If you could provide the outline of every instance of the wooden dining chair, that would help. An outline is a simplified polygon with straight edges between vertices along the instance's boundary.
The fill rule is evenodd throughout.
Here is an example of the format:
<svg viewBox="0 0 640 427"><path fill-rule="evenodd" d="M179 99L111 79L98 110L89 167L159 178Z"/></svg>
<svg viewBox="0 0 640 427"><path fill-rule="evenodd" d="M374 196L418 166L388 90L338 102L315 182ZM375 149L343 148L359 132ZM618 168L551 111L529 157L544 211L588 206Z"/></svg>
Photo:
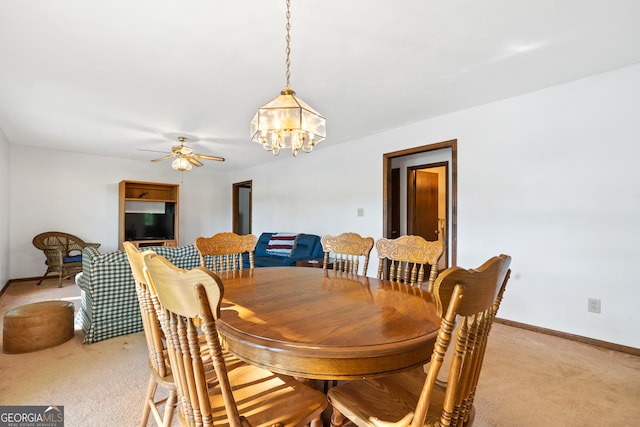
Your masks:
<svg viewBox="0 0 640 427"><path fill-rule="evenodd" d="M323 267L327 271L330 258L333 258L333 269L338 271L358 274L359 270L360 261L362 261L362 276L366 276L369 262L370 253L374 244L374 239L370 237L363 237L356 233L349 232L334 236L326 235L321 238L321 244L324 252Z"/></svg>
<svg viewBox="0 0 640 427"><path fill-rule="evenodd" d="M153 414L157 426L171 426L177 402L177 392L172 373L166 355L163 335L159 325L154 302L155 297L150 291L143 271L144 267L143 257L146 252L141 252L132 242L124 241L123 246L128 258L134 278L137 296L139 302L144 334L147 342L150 375L140 426L147 426L149 415ZM163 414L161 417L158 407L165 405ZM167 391L159 393L158 386ZM168 394L166 398L158 398L164 394Z"/></svg>
<svg viewBox="0 0 640 427"><path fill-rule="evenodd" d="M351 422L361 427L367 426L376 427L469 426L473 421L474 413L473 402L485 352L488 336L510 275L509 265L512 259L505 254L492 258L476 269L465 269L455 267L444 270L436 279L433 293L436 300L437 311L442 320L427 372L420 369L379 378L357 380L341 384L329 390L328 397L333 409L331 425L335 427ZM446 383L438 381L438 376L446 354L450 367ZM447 349L453 340L454 346L451 352L447 353ZM453 338L456 321L459 325Z"/></svg>
<svg viewBox="0 0 640 427"><path fill-rule="evenodd" d="M221 302L224 290L222 282L216 274L203 267L187 270L178 269L164 257L150 253L144 256L145 272L149 284L157 295L161 308L161 324L167 339L167 349L173 368L181 404L179 413L181 424L189 426L208 426L219 425L242 426L259 426L280 425L285 426L322 425L321 414L327 405L326 396L288 376L281 376L238 360L225 360L215 322L221 314ZM194 344L201 329L204 332L218 381L208 386L205 382L204 368L202 360L202 348Z"/></svg>
<svg viewBox="0 0 640 427"><path fill-rule="evenodd" d="M258 238L254 234L241 235L231 232L222 232L216 234L211 237L200 237L195 240L195 245L200 254L201 262L202 266L210 269L215 272L220 272L238 270L243 270L243 253L248 254L249 268L254 268L254 253Z"/></svg>
<svg viewBox="0 0 640 427"><path fill-rule="evenodd" d="M426 241L423 237L412 235L406 235L395 239L380 238L376 243L379 260L377 277L381 279L423 287L425 269L429 267L429 274L427 282L427 289L431 291L438 272L437 263L444 251L444 245L438 241Z"/></svg>

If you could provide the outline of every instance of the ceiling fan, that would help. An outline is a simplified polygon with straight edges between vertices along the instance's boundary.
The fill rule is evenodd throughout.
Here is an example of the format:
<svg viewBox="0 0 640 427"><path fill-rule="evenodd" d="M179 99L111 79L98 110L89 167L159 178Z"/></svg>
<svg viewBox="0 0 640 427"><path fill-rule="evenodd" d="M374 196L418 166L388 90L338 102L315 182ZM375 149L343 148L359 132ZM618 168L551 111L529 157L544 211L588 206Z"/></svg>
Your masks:
<svg viewBox="0 0 640 427"><path fill-rule="evenodd" d="M201 159L206 160L225 161L224 157L213 156L202 154L194 153L190 147L183 145L187 138L179 135L178 140L181 144L172 147L172 152L165 156L151 160L151 162L156 162L174 158L172 165L173 169L181 171L190 170L192 169L192 165L198 167L204 165L198 160Z"/></svg>

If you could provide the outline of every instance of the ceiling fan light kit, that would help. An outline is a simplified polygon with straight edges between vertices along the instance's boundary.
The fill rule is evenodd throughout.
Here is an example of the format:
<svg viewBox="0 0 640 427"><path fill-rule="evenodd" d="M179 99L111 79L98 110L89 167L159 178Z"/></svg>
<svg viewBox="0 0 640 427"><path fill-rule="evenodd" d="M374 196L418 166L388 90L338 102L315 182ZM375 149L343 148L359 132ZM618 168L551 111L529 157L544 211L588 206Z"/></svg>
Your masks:
<svg viewBox="0 0 640 427"><path fill-rule="evenodd" d="M324 140L326 136L326 119L303 101L295 96L295 91L290 88L290 0L287 0L286 25L286 87L278 97L258 109L251 122L251 140L262 145L264 149L278 155L281 149L291 149L293 156L297 155L298 151L311 152L316 144Z"/></svg>
<svg viewBox="0 0 640 427"><path fill-rule="evenodd" d="M171 154L155 159L151 160L152 162L156 162L174 158L172 165L172 169L180 171L186 171L191 170L193 166L199 167L203 165L198 159L221 161L225 161L225 159L221 157L194 153L192 149L184 145L184 143L188 138L180 136L178 139L180 145L173 146Z"/></svg>
<svg viewBox="0 0 640 427"><path fill-rule="evenodd" d="M183 171L187 170L187 171L192 169L192 166L186 158L182 157L177 157L172 163L172 167L174 170Z"/></svg>

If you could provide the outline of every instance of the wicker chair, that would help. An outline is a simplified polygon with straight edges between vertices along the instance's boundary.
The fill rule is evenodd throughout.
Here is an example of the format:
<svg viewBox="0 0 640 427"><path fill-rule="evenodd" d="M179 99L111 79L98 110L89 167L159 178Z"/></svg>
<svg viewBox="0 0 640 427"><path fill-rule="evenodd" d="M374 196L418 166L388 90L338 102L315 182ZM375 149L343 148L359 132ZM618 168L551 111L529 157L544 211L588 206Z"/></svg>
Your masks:
<svg viewBox="0 0 640 427"><path fill-rule="evenodd" d="M73 235L62 232L50 231L38 235L34 237L32 243L38 249L43 251L46 258L47 270L36 285L39 285L51 273L59 273L59 287L62 287L62 280L82 271L82 250L86 247L91 246L97 248L101 245L97 243L88 243Z"/></svg>

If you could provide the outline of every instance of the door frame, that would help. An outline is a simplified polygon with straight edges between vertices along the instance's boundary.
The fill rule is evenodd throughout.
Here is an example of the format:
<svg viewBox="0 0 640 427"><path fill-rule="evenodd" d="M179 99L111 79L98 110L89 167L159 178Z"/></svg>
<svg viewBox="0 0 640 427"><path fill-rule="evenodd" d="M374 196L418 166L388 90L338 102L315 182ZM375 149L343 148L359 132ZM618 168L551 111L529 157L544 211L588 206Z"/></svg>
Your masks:
<svg viewBox="0 0 640 427"><path fill-rule="evenodd" d="M387 237L391 236L392 228L391 214L392 210L392 181L391 177L392 161L397 158L435 151L448 149L451 150L450 168L451 178L451 196L448 200L449 205L446 210L451 212L450 225L450 229L448 230L447 243L449 247L450 261L447 266L455 266L457 263L457 139L412 148L383 154L383 236Z"/></svg>

